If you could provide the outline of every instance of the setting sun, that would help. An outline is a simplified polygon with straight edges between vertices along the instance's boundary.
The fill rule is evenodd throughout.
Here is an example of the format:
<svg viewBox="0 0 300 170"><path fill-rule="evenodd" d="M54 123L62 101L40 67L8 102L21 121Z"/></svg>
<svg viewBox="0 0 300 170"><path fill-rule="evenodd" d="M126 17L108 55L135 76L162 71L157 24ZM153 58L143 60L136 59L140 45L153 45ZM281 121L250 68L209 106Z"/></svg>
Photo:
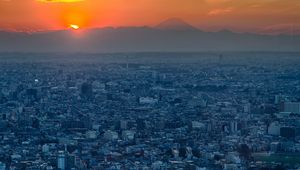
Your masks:
<svg viewBox="0 0 300 170"><path fill-rule="evenodd" d="M69 27L75 30L78 30L80 27L79 26L74 24L70 24L70 26Z"/></svg>

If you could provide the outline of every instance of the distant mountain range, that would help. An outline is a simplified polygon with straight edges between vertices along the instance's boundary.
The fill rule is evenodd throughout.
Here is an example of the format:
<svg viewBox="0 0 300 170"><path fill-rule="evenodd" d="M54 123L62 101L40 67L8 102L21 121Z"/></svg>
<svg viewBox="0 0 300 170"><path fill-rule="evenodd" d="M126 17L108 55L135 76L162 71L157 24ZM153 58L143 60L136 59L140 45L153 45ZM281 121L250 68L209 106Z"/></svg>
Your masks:
<svg viewBox="0 0 300 170"><path fill-rule="evenodd" d="M246 33L235 33L227 30L223 30L218 32L204 32L181 20L176 18L172 18L165 21L154 27L121 27L115 28L109 27L76 31L72 30L67 30L29 33L0 31L0 52L178 52L223 51L300 51L300 36L279 35L275 36Z"/></svg>

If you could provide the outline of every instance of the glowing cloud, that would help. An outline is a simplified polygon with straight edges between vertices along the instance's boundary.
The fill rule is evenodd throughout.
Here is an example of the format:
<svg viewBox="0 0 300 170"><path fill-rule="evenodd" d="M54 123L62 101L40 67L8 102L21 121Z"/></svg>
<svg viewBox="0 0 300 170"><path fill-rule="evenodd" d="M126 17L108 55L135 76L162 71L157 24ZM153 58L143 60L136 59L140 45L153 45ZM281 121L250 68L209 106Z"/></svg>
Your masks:
<svg viewBox="0 0 300 170"><path fill-rule="evenodd" d="M208 12L209 17L210 16L223 15L227 13L229 13L233 11L233 8L231 7L223 9L214 9Z"/></svg>

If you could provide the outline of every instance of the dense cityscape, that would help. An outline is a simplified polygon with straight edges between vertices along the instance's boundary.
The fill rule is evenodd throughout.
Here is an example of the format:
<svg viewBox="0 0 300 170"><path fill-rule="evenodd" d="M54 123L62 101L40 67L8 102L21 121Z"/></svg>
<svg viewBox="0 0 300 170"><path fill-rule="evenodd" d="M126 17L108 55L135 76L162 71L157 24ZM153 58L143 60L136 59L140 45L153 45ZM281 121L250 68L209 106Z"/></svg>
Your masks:
<svg viewBox="0 0 300 170"><path fill-rule="evenodd" d="M296 169L300 167L300 58L299 53L239 53L136 53L104 54L48 54L4 53L0 54L0 170L50 170L54 169L63 170L107 169L112 170L167 170L172 169L195 170L223 170Z"/></svg>

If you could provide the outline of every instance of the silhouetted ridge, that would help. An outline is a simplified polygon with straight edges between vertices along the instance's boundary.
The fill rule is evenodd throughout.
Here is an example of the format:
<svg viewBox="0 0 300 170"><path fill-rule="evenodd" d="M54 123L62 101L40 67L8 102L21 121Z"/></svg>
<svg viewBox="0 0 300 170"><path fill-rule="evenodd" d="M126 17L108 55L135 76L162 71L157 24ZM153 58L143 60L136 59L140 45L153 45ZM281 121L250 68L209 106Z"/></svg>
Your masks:
<svg viewBox="0 0 300 170"><path fill-rule="evenodd" d="M296 35L292 37L287 35L280 35L276 36L242 33L237 33L226 30L222 30L218 32L205 32L199 30L179 19L170 19L163 22L154 28L148 27L120 27L116 28L110 27L83 30L78 33L71 30L67 30L44 32L23 33L19 32L0 32L0 52L157 52L166 51L171 52L210 51L299 51L300 41L300 36Z"/></svg>
<svg viewBox="0 0 300 170"><path fill-rule="evenodd" d="M172 18L168 19L162 22L155 27L155 28L163 30L172 30L187 31L196 30L194 31L198 30L198 29L182 20L178 18Z"/></svg>

